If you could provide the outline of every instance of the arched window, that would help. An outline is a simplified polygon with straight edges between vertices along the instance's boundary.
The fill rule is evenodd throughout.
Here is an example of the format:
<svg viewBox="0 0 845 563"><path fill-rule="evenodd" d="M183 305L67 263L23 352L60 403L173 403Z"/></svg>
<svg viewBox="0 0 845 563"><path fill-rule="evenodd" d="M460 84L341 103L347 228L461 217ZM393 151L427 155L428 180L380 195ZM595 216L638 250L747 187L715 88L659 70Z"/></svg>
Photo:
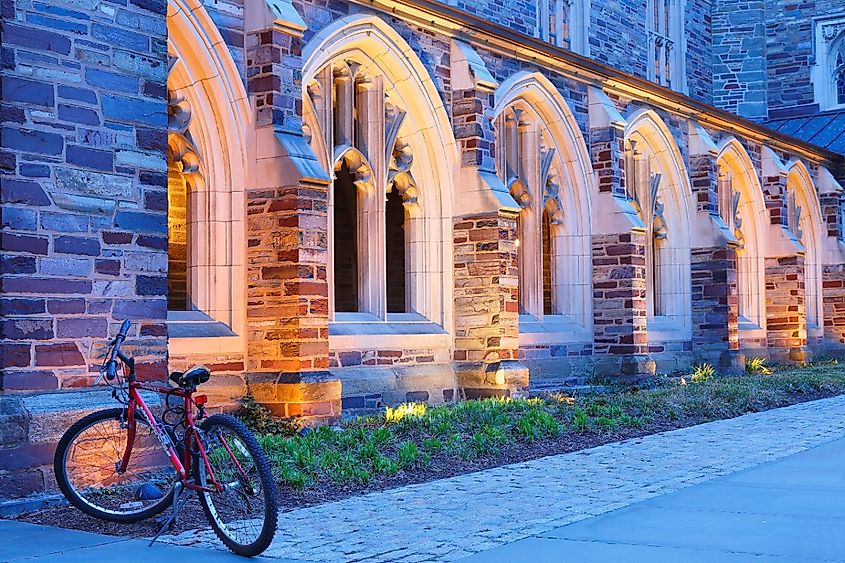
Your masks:
<svg viewBox="0 0 845 563"><path fill-rule="evenodd" d="M787 227L792 234L800 243L804 250L804 268L805 312L808 331L822 331L822 289L821 242L822 232L819 227L824 224L811 176L803 164L797 161L792 166L787 179L786 209Z"/></svg>
<svg viewBox="0 0 845 563"><path fill-rule="evenodd" d="M814 90L814 98L822 111L837 108L845 107L845 14L834 17L817 18L813 35L815 39L813 57L815 61L811 69L811 80Z"/></svg>
<svg viewBox="0 0 845 563"><path fill-rule="evenodd" d="M383 319L387 313L405 313L411 310L406 290L409 284L407 233L410 229L408 207L417 206L416 185L412 171L413 151L404 138L406 112L395 105L385 91L383 76L371 71L355 60L335 61L323 69L309 86L308 95L318 114L323 113L320 144L326 146L335 159L335 179L330 200L332 218L331 249L333 269L331 273L333 310L340 313L351 312L373 314Z"/></svg>
<svg viewBox="0 0 845 563"><path fill-rule="evenodd" d="M684 37L684 0L648 0L646 14L646 26L648 42L648 78L661 85L680 91L685 91L685 51L683 43Z"/></svg>
<svg viewBox="0 0 845 563"><path fill-rule="evenodd" d="M744 147L735 139L730 138L723 142L718 158L718 212L727 230L736 241L736 274L739 330L749 338L755 338L754 330L764 329L766 325L765 302L765 222L762 218L766 216L766 209L759 181L754 165Z"/></svg>
<svg viewBox="0 0 845 563"><path fill-rule="evenodd" d="M626 167L625 172L627 197L642 221L645 233L645 252L646 302L649 336L663 341L688 339L691 334L691 255L690 251L691 217L690 204L692 197L688 176L680 150L666 125L653 110L640 109L633 114L625 130Z"/></svg>
<svg viewBox="0 0 845 563"><path fill-rule="evenodd" d="M202 181L200 170L200 160L189 130L191 119L191 109L186 99L169 90L168 95L168 276L168 311L189 311L193 306L189 293L188 271L189 257L189 233L188 202L189 191L195 190L197 183Z"/></svg>
<svg viewBox="0 0 845 563"><path fill-rule="evenodd" d="M563 206L560 198L558 182L560 162L541 117L527 104L519 102L508 107L498 118L497 126L502 143L499 152L498 166L514 198L522 209L518 217L519 257L519 304L521 313L541 318L545 315L564 314L566 308L563 302L567 297L559 289L563 289L557 284L555 239L560 233L560 226L563 222Z"/></svg>

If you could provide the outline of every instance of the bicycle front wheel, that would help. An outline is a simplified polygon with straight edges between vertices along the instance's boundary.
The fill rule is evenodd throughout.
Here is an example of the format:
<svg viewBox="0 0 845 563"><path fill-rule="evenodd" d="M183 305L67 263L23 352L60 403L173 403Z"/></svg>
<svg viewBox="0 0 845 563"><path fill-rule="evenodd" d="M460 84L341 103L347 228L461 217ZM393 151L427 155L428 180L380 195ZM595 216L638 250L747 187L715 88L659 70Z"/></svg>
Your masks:
<svg viewBox="0 0 845 563"><path fill-rule="evenodd" d="M219 490L214 492L199 492L200 503L217 536L233 552L242 556L254 556L263 552L271 543L276 530L278 511L276 487L266 455L253 435L242 422L230 415L214 415L202 422L201 427L211 474L200 455L195 458L195 471L197 483L204 487L213 488L215 480Z"/></svg>
<svg viewBox="0 0 845 563"><path fill-rule="evenodd" d="M91 516L105 520L122 523L130 523L157 515L172 504L173 488L178 476L151 427L142 417L136 416L135 432L128 464L125 471L117 473L127 449L129 434L125 409L114 408L95 412L79 420L68 429L59 442L54 458L54 469L59 488L72 505Z"/></svg>

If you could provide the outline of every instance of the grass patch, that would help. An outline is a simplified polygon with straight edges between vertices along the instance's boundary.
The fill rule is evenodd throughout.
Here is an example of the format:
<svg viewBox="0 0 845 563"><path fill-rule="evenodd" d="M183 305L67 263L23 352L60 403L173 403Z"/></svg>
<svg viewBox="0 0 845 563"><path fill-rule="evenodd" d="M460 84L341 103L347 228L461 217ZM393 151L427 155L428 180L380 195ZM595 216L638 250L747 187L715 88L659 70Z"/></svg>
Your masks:
<svg viewBox="0 0 845 563"><path fill-rule="evenodd" d="M386 409L384 413L354 419L336 427L320 427L305 433L292 435L287 420L276 427L253 404L245 411L252 417L246 421L260 434L260 441L271 461L276 477L283 483L297 490L317 486L356 489L405 472L412 472L438 466L499 458L515 445L542 445L567 436L610 435L631 429L658 430L736 416L801 401L805 398L845 394L845 368L829 363L820 365L774 371L763 365L756 365L741 377L720 377L710 365L698 366L679 381L666 378L646 388L619 389L598 395L564 396L524 399L495 398L435 407L412 403Z"/></svg>

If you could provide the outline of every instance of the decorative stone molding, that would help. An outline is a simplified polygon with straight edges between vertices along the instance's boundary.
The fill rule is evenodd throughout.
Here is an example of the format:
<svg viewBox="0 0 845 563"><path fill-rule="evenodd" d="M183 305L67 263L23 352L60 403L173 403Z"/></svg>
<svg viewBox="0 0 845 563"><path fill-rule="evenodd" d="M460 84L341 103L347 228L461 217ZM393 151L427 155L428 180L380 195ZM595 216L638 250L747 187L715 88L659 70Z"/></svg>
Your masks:
<svg viewBox="0 0 845 563"><path fill-rule="evenodd" d="M845 80L845 13L839 13L815 19L813 31L813 65L811 69L811 80L814 90L814 98L821 111L845 107L845 99L840 99L837 89Z"/></svg>

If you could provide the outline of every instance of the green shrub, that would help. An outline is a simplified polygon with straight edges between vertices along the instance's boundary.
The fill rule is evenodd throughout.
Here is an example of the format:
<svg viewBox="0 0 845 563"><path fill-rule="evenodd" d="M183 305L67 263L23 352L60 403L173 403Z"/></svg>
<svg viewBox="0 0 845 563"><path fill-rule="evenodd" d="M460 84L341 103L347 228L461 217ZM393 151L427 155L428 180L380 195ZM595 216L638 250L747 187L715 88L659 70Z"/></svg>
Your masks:
<svg viewBox="0 0 845 563"><path fill-rule="evenodd" d="M754 357L746 360L745 367L746 374L757 375L770 375L774 372L772 369L765 365L766 361L764 358Z"/></svg>
<svg viewBox="0 0 845 563"><path fill-rule="evenodd" d="M690 373L690 380L693 382L698 383L707 381L714 377L716 373L715 368L710 363L703 363L701 364L695 365Z"/></svg>

